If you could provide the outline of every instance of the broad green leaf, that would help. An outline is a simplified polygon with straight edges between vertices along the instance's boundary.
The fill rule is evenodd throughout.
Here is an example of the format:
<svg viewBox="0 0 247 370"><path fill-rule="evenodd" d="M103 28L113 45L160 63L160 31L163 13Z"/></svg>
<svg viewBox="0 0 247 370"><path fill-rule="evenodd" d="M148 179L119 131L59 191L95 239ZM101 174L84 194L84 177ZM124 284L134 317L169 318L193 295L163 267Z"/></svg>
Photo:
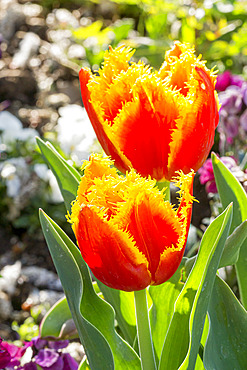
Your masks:
<svg viewBox="0 0 247 370"><path fill-rule="evenodd" d="M40 326L40 333L41 337L55 337L59 339L69 339L73 338L78 337L78 333L75 326L69 307L66 297L63 297L49 310L43 319Z"/></svg>
<svg viewBox="0 0 247 370"><path fill-rule="evenodd" d="M136 328L135 315L134 299L132 292L124 292L114 289L108 287L99 281L98 280L98 284L103 294L105 299L112 305L115 311L117 320L120 328L123 334L125 339L132 345L136 337Z"/></svg>
<svg viewBox="0 0 247 370"><path fill-rule="evenodd" d="M204 234L196 261L184 286L175 303L173 315L171 320L162 351L159 368L161 370L172 370L183 369L194 370L198 352L206 314L210 296L212 291L217 269L229 230L232 216L232 206L229 206L222 214L213 221Z"/></svg>
<svg viewBox="0 0 247 370"><path fill-rule="evenodd" d="M100 289L103 294L105 300L111 304L115 311L117 322L125 340L132 345L136 337L136 322L134 322L135 313L135 309L133 306L133 298L131 292L125 292L107 287L107 286L97 280L98 285ZM123 298L125 300L123 303Z"/></svg>
<svg viewBox="0 0 247 370"><path fill-rule="evenodd" d="M236 228L233 232L227 239L221 258L219 265L219 268L235 264L237 263L239 256L239 252L241 247L247 236L247 221L244 221L241 225ZM196 260L197 255L187 259L185 265L185 270L188 275L193 266Z"/></svg>
<svg viewBox="0 0 247 370"><path fill-rule="evenodd" d="M221 278L217 276L211 298L208 310L210 324L209 333L204 352L204 365L207 370L215 369L220 370L242 370L247 369L247 312L236 298L229 287Z"/></svg>
<svg viewBox="0 0 247 370"><path fill-rule="evenodd" d="M58 182L58 184L65 202L65 206L69 212L70 210L71 201L75 199L77 194L77 191L80 179L80 175L73 167L69 165L66 161L53 147L49 142L45 143L39 138L37 138L37 142L44 157L47 163L54 174ZM114 307L119 326L127 341L132 344L136 335L136 327L127 323L122 314L122 311L120 305L120 292L116 290L112 289L108 287L103 284L99 283L103 294L106 300Z"/></svg>
<svg viewBox="0 0 247 370"><path fill-rule="evenodd" d="M223 251L219 266L219 268L231 265L236 264L239 258L239 256L240 250L247 237L247 221L245 221L239 225L227 239L225 247Z"/></svg>
<svg viewBox="0 0 247 370"><path fill-rule="evenodd" d="M61 192L65 202L66 207L69 211L71 202L75 199L80 179L80 175L74 167L68 164L66 160L61 156L49 142L46 143L39 138L37 138L37 143L45 160L51 169L56 178Z"/></svg>
<svg viewBox="0 0 247 370"><path fill-rule="evenodd" d="M206 315L204 324L203 331L201 339L201 343L195 366L195 370L205 370L205 368L201 357L203 357L203 353L204 349L208 334L209 328L209 323L208 316Z"/></svg>
<svg viewBox="0 0 247 370"><path fill-rule="evenodd" d="M183 269L186 259L184 257L178 269L174 275L166 282L160 285L156 286L149 286L149 293L152 299L153 304L150 310L150 320L152 336L154 347L158 359L160 359L162 349L167 331L172 317L174 305L176 300L184 285L184 284L181 280L181 270Z"/></svg>
<svg viewBox="0 0 247 370"><path fill-rule="evenodd" d="M91 369L111 369L124 367L126 369L140 369L140 359L134 351L116 332L114 326L114 311L110 305L99 297L94 290L87 265L84 262L78 249L63 231L46 215L40 210L40 218L43 231L51 254L60 279L75 323L82 343L86 352Z"/></svg>
<svg viewBox="0 0 247 370"><path fill-rule="evenodd" d="M232 231L243 222L247 219L247 195L243 188L239 182L229 170L219 159L215 154L212 154L212 160L215 178L222 205L225 209L229 203L233 201L233 214ZM236 270L241 300L245 308L247 308L247 276L246 272L247 268L247 240L246 238L240 250L238 260L236 264Z"/></svg>
<svg viewBox="0 0 247 370"><path fill-rule="evenodd" d="M78 369L79 370L90 370L89 364L88 363L86 357L80 362Z"/></svg>

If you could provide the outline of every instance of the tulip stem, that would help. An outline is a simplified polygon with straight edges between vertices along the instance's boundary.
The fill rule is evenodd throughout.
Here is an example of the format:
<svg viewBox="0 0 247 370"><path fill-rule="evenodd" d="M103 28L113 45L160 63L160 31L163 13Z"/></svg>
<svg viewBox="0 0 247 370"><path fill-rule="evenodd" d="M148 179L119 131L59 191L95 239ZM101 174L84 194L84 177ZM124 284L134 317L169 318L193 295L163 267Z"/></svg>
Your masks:
<svg viewBox="0 0 247 370"><path fill-rule="evenodd" d="M137 325L137 332L139 348L140 356L141 358L142 370L156 370L156 365L153 346L151 335L150 324L148 310L148 306L146 293L146 289L134 292L135 300L135 305Z"/></svg>

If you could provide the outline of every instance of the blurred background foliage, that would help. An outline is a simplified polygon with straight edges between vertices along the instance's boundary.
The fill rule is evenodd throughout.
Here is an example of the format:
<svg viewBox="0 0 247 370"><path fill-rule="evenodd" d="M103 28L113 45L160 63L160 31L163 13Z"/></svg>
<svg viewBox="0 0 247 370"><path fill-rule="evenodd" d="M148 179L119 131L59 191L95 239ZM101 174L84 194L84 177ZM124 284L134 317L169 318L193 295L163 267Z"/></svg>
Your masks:
<svg viewBox="0 0 247 370"><path fill-rule="evenodd" d="M143 57L156 68L161 65L165 52L172 41L177 39L194 45L198 54L202 54L204 59L208 60L208 66L212 67L216 64L220 72L230 68L234 73L246 73L247 55L247 2L243 0L206 0L202 1L184 0L165 1L161 0L118 0L88 1L76 0L72 1L66 0L44 0L38 2L49 11L57 7L75 8L82 7L86 9L88 14L94 14L94 19L87 18L84 25L74 30L73 34L76 41L84 45L88 63L96 69L103 57L103 52L110 43L114 46L123 41L137 49L136 58Z"/></svg>

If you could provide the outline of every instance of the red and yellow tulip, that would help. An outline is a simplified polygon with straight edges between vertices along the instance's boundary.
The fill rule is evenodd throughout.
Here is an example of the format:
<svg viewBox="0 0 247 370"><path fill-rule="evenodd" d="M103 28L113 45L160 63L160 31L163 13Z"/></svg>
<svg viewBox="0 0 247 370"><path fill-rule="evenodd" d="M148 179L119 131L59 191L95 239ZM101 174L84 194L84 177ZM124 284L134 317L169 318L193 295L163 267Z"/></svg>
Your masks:
<svg viewBox="0 0 247 370"><path fill-rule="evenodd" d="M194 50L187 45L177 41L171 50L166 53L164 62L159 70L153 72L150 67L145 65L141 62L136 63L129 61L134 53L131 48L121 46L115 49L110 48L105 54L103 67L99 70L97 75L92 74L88 68L81 68L79 75L83 102L100 143L107 154L113 158L118 169L124 172L133 168L143 176L150 176L158 180L170 180L179 169L188 174L192 168L195 172L200 168L206 159L213 144L215 129L218 123L218 100L214 89L216 78L214 72L207 69L204 62L194 56Z"/></svg>
<svg viewBox="0 0 247 370"><path fill-rule="evenodd" d="M119 175L113 166L113 161L95 154L84 165L84 175L82 176L76 199L72 205L70 219L82 256L92 271L96 278L108 286L117 289L128 291L141 290L150 285L158 285L169 279L176 271L181 261L185 248L191 216L193 198L192 193L194 172L185 175L181 172L176 180L176 184L180 189L180 203L177 210L169 202L164 200L164 191L158 191L155 180L148 178L143 178L132 169L125 176Z"/></svg>

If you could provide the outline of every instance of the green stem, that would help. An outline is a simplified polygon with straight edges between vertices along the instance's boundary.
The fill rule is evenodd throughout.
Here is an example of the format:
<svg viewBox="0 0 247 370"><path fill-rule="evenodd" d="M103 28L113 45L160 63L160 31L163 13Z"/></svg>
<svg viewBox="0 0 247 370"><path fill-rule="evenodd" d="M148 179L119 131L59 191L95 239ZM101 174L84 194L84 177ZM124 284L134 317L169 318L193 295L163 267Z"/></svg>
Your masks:
<svg viewBox="0 0 247 370"><path fill-rule="evenodd" d="M164 199L165 201L169 201L170 203L170 182L168 181L164 181L162 182L157 182L157 186L159 190L162 190L163 188L167 188L164 194L165 195Z"/></svg>
<svg viewBox="0 0 247 370"><path fill-rule="evenodd" d="M135 300L135 305L137 325L137 330L139 349L141 360L142 370L156 370L156 366L154 353L151 335L150 325L148 311L148 306L146 293L146 289L134 292Z"/></svg>

